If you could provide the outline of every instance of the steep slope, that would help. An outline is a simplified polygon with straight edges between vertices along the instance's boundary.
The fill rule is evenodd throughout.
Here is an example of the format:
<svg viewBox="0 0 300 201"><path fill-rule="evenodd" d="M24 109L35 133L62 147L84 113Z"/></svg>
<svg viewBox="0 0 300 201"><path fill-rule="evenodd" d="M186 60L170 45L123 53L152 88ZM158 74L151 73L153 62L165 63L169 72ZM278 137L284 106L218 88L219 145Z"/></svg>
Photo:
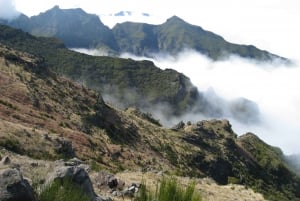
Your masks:
<svg viewBox="0 0 300 201"><path fill-rule="evenodd" d="M151 56L151 54L159 53L160 51L160 47L159 47L157 35L155 31L155 25L140 23L125 22L121 24L117 24L113 29L113 32L115 36L121 52L128 52L132 53L136 55L140 55Z"/></svg>
<svg viewBox="0 0 300 201"><path fill-rule="evenodd" d="M158 122L149 115L132 108L123 111L117 110L104 103L100 94L87 89L64 78L58 77L45 67L46 63L44 59L0 44L0 120L0 147L35 158L45 159L49 160L63 158L77 157L89 163L94 171L104 168L117 172L125 169L135 171L141 168L145 171L164 171L178 175L198 177L211 177L220 184L235 183L246 185L264 194L268 199L277 200L300 200L299 190L300 184L300 179L288 169L282 159L282 155L280 151L268 145L251 133L238 138L227 120L213 120L187 124L181 123L174 130L161 127Z"/></svg>
<svg viewBox="0 0 300 201"><path fill-rule="evenodd" d="M150 61L136 61L129 59L124 59L108 57L94 57L78 53L67 49L61 41L51 38L35 37L20 30L16 30L7 26L0 25L0 42L21 51L25 51L43 58L45 63L45 68L48 68L60 75L65 76L90 88L102 93L104 98L112 104L121 108L131 107L132 106L140 108L145 112L156 110L160 113L167 119L171 116L179 116L188 112L196 112L216 119L226 113L230 115L238 121L249 123L259 121L259 110L256 104L243 98L237 99L231 102L227 102L212 92L207 97L205 93L200 93L194 85L190 82L189 78L182 74L170 69L162 70L157 67ZM232 108L228 111L220 106L226 104Z"/></svg>
<svg viewBox="0 0 300 201"><path fill-rule="evenodd" d="M37 38L18 30L13 29L6 26L0 26L0 42L15 48L21 51L25 51L34 55L38 55L44 58L45 62L45 66L49 68L58 74L66 76L91 88L106 94L117 101L121 105L125 107L133 106L145 108L149 108L158 105L166 104L175 109L169 111L170 114L180 114L191 109L197 104L198 98L198 94L197 89L193 86L188 78L182 74L170 69L164 70L158 69L151 61L136 61L129 59L123 59L107 57L94 57L74 52L67 49L60 41L49 38Z"/></svg>
<svg viewBox="0 0 300 201"><path fill-rule="evenodd" d="M35 16L29 18L25 15L21 15L15 20L8 22L9 25L16 28L19 28L36 36L53 37L61 39L67 45L65 46L76 48L76 47L87 48L100 46L106 50L111 50L118 51L118 47L115 40L111 30L101 22L98 16L90 14L88 14L81 9L60 9L57 5L51 9L45 12Z"/></svg>
<svg viewBox="0 0 300 201"><path fill-rule="evenodd" d="M299 175L300 175L300 154L292 154L294 155L289 155L285 157L286 162L291 165L292 169L294 169L295 172Z"/></svg>
<svg viewBox="0 0 300 201"><path fill-rule="evenodd" d="M247 133L247 134L240 136L237 141L237 144L241 146L246 153L258 164L258 167L254 173L256 177L264 181L264 185L260 180L254 180L250 181L256 188L260 188L262 193L267 189L274 189L271 195L268 196L267 199L274 200L282 200L287 199L292 200L296 199L288 194L283 196L277 193L280 191L292 191L292 193L298 197L300 196L300 187L299 183L289 182L292 181L296 181L297 177L292 171L290 166L286 163L285 158L282 152L279 148L270 146L264 142L255 135L251 133ZM264 169L263 172L258 171L260 168Z"/></svg>
<svg viewBox="0 0 300 201"><path fill-rule="evenodd" d="M178 16L173 16L164 23L157 26L140 23L133 23L129 22L118 24L113 28L113 32L118 43L121 51L128 52L138 55L143 55L150 56L154 53L163 53L176 54L186 49L193 49L215 60L223 59L232 54L237 55L241 57L254 59L262 61L269 61L277 58L284 59L265 51L259 49L251 45L243 45L233 44L226 41L220 36L205 30L198 26L192 25L177 17Z"/></svg>

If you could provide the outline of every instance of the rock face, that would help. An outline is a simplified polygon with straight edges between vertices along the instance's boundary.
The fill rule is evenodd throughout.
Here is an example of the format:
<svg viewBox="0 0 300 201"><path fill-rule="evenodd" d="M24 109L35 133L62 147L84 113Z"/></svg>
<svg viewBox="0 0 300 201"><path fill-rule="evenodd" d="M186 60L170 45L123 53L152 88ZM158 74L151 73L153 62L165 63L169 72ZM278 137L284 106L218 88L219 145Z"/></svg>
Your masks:
<svg viewBox="0 0 300 201"><path fill-rule="evenodd" d="M71 180L71 181L79 185L82 189L85 194L90 197L92 201L110 201L111 199L109 198L97 196L95 192L94 191L92 183L88 174L85 169L84 165L76 165L74 166L58 166L53 173L50 174L48 182L50 182L56 180L62 180L66 178L72 179Z"/></svg>
<svg viewBox="0 0 300 201"><path fill-rule="evenodd" d="M81 186L81 187L86 194L90 197L95 197L96 195L94 192L91 181L88 174L85 170L85 169L79 166L65 166L63 167L57 167L55 171L50 175L49 180L50 181L67 178L69 178L75 183Z"/></svg>
<svg viewBox="0 0 300 201"><path fill-rule="evenodd" d="M26 179L24 179L19 171L15 169L5 169L0 171L0 200L3 201L34 201L36 200L34 194L33 188L30 185Z"/></svg>
<svg viewBox="0 0 300 201"><path fill-rule="evenodd" d="M2 157L2 161L1 159L0 165L7 165L11 163L11 159L7 156L6 155L3 159Z"/></svg>
<svg viewBox="0 0 300 201"><path fill-rule="evenodd" d="M109 189L110 189L117 190L115 189L122 190L124 188L125 184L125 182L117 178L113 175L109 173L102 171L103 172L99 172L97 177L96 178L96 184L98 188L104 188L109 187Z"/></svg>
<svg viewBox="0 0 300 201"><path fill-rule="evenodd" d="M51 9L45 12L41 13L37 16L30 17L30 18L24 15L21 15L16 19L10 22L6 22L11 26L21 29L33 35L40 36L49 37L53 37L61 39L66 45L70 47L89 48L93 44L100 45L104 47L109 47L114 50L118 50L117 45L111 30L103 24L97 15L89 14L85 12L80 8L74 9L60 9L57 5Z"/></svg>
<svg viewBox="0 0 300 201"><path fill-rule="evenodd" d="M55 145L54 150L55 148L56 153L63 155L65 157L70 158L75 156L75 152L72 146L72 142L67 140L57 138L54 144Z"/></svg>

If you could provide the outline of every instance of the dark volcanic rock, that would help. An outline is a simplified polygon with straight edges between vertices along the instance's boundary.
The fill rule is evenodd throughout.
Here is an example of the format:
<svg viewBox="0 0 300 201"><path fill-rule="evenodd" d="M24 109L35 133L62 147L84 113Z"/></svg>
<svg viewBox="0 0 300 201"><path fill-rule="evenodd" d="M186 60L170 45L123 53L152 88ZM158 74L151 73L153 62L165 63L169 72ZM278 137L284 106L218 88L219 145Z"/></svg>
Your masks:
<svg viewBox="0 0 300 201"><path fill-rule="evenodd" d="M35 198L33 189L30 185L27 180L23 178L21 173L18 170L14 169L5 169L0 171L0 200L3 201L35 201Z"/></svg>

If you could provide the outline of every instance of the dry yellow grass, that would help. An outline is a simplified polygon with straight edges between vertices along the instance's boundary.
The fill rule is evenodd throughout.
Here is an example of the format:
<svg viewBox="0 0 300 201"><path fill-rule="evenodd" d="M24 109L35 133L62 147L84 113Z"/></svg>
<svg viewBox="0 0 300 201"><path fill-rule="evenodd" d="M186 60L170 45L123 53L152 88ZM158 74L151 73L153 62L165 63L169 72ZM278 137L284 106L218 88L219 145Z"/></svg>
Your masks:
<svg viewBox="0 0 300 201"><path fill-rule="evenodd" d="M248 189L243 186L239 185L233 185L233 184L221 186L216 184L213 180L208 178L198 179L195 180L197 184L196 189L200 192L203 197L203 201L266 201L260 193L255 193L252 189ZM124 181L125 181L126 185L130 185L132 183L140 183L144 180L148 188L155 192L157 184L161 179L163 174L154 172L145 172L147 173L139 172L122 172L117 174L116 173L116 177ZM183 185L186 185L194 179L183 177L176 177L179 182ZM123 198L115 198L115 200L123 200ZM125 200L132 200L129 198L125 198ZM103 193L102 191L98 193Z"/></svg>

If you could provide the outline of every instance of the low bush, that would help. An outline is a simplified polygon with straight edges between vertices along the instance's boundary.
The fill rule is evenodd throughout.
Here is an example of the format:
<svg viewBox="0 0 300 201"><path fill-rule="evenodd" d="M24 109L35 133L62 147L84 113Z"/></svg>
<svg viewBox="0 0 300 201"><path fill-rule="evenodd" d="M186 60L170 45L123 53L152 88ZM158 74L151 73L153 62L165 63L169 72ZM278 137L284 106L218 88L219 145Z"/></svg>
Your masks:
<svg viewBox="0 0 300 201"><path fill-rule="evenodd" d="M83 191L78 184L76 184L69 179L64 179L60 180L55 180L51 183L46 185L41 189L39 194L38 195L38 201L90 201L90 199Z"/></svg>
<svg viewBox="0 0 300 201"><path fill-rule="evenodd" d="M187 187L182 187L184 186L180 185L176 179L172 178L168 179L164 178L163 179L160 184L155 193L149 191L144 182L139 192L139 194L136 198L135 201L150 201L154 200L159 201L201 201L202 199L200 193L196 191L195 186L196 186L195 182L193 182L189 183Z"/></svg>

